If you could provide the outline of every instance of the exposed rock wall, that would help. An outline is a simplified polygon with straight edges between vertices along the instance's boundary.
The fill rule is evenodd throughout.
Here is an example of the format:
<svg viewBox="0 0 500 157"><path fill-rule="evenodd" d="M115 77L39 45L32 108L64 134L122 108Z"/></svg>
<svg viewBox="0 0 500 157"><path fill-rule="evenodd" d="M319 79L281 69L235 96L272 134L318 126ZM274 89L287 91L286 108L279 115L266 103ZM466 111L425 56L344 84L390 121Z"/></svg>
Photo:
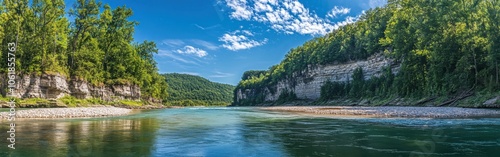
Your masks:
<svg viewBox="0 0 500 157"><path fill-rule="evenodd" d="M18 98L34 98L57 99L69 95L79 98L99 98L105 100L130 99L136 100L141 98L140 86L134 85L123 85L95 86L85 81L74 79L69 79L64 76L57 74L50 75L48 74L37 75L33 74L31 75L18 75L16 78L16 87L14 96ZM7 76L3 73L0 77L0 90L2 95L5 96L7 87Z"/></svg>
<svg viewBox="0 0 500 157"><path fill-rule="evenodd" d="M353 73L356 68L360 67L363 69L365 80L367 80L374 76L379 77L382 73L383 67L391 67L394 73L399 72L399 64L396 64L393 60L386 57L379 53L372 56L365 60L341 64L314 66L310 66L305 70L294 73L291 79L281 80L274 86L263 89L238 89L236 95L236 101L238 102L256 95L257 91L264 92L265 98L263 99L267 102L276 101L281 93L284 91L293 91L299 99L304 99L315 100L320 98L321 91L321 87L325 82L329 80L332 82L345 82L351 79Z"/></svg>

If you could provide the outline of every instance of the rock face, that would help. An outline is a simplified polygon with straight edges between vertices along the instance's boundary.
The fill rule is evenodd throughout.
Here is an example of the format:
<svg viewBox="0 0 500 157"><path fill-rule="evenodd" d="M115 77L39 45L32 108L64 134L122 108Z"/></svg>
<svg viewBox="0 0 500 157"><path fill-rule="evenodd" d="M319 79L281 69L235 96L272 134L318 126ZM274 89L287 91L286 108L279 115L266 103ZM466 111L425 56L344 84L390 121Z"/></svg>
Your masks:
<svg viewBox="0 0 500 157"><path fill-rule="evenodd" d="M69 95L82 99L87 98L99 98L105 100L130 99L136 100L141 98L140 86L134 85L127 85L95 86L83 80L69 79L64 76L57 74L47 74L37 75L31 74L33 75L21 75L16 77L16 87L14 97L21 98L34 98L57 99ZM5 74L0 76L0 82L1 94L5 96L7 87L7 78Z"/></svg>
<svg viewBox="0 0 500 157"><path fill-rule="evenodd" d="M500 98L500 96L498 96L494 98L488 100L483 103L483 106L488 107L498 107L499 105L497 103Z"/></svg>
<svg viewBox="0 0 500 157"><path fill-rule="evenodd" d="M291 79L282 80L278 81L277 85L263 89L237 89L236 94L236 101L239 102L242 100L255 96L257 91L264 92L266 102L272 102L277 100L280 94L284 91L293 91L299 99L315 100L320 98L321 91L321 87L326 81L337 82L346 82L351 79L353 73L356 68L360 67L363 69L365 80L369 80L372 76L379 77L382 73L383 67L391 67L393 72L394 73L398 73L400 66L391 59L387 58L380 53L372 56L365 60L341 64L330 65L310 66L305 70L294 73Z"/></svg>

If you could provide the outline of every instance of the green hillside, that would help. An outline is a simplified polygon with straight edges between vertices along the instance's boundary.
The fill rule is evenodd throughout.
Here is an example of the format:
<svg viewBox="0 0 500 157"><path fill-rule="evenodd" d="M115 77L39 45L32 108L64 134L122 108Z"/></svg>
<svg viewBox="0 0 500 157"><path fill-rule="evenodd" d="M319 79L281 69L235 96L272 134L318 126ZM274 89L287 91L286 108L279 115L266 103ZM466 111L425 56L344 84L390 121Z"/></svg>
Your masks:
<svg viewBox="0 0 500 157"><path fill-rule="evenodd" d="M167 105L184 106L221 106L230 104L232 101L232 93L235 87L231 85L212 82L202 77L184 74L171 73L173 74L163 74L169 87L168 89L169 97L165 100Z"/></svg>
<svg viewBox="0 0 500 157"><path fill-rule="evenodd" d="M351 82L337 82L327 83L321 90L322 100L328 100L341 98L357 100L367 98L385 99L390 97L411 98L428 98L439 97L448 100L438 106L452 105L466 96L475 95L488 95L498 92L500 88L500 22L500 1L488 0L437 1L417 0L389 0L386 6L369 10L359 17L357 22L341 27L325 36L316 38L300 46L289 51L281 63L255 75L248 73L238 85L236 89L255 89L257 94L253 97L240 102L235 102L236 105L252 105L264 102L263 89L277 84L278 80L294 80L293 73L305 70L308 66L312 66L342 63L365 59L374 54L382 52L387 57L392 58L402 65L399 73L393 75L389 68L382 76L368 80L364 80L362 70L356 70ZM284 93L291 98L283 97L283 100L294 99L294 93Z"/></svg>

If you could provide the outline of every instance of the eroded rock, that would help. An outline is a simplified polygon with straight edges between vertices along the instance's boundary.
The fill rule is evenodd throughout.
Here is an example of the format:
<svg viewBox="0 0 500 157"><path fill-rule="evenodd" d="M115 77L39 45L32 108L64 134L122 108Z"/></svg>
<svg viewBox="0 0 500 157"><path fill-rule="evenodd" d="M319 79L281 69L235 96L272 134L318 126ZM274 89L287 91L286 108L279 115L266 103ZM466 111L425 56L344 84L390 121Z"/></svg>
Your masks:
<svg viewBox="0 0 500 157"><path fill-rule="evenodd" d="M73 96L80 99L91 98L99 98L105 100L115 100L128 99L137 100L141 98L140 88L138 85L128 84L113 85L109 86L103 85L94 85L83 80L74 78L70 79L60 74L44 74L40 75L32 74L30 75L18 75L16 78L16 88L13 96L19 98L33 98L56 99L69 95ZM1 89L7 89L7 81L6 75L0 75ZM47 104L47 105L57 107L66 107L56 103ZM1 90L1 95L6 95L6 90Z"/></svg>
<svg viewBox="0 0 500 157"><path fill-rule="evenodd" d="M497 102L499 98L500 97L497 97L490 99L484 102L483 105L487 107L491 107L498 106Z"/></svg>
<svg viewBox="0 0 500 157"><path fill-rule="evenodd" d="M355 69L359 67L363 69L365 80L367 80L374 76L377 77L382 75L383 71L383 67L391 67L394 74L397 73L400 68L399 64L395 64L393 60L385 57L383 54L379 53L372 56L365 60L341 64L314 66L311 65L306 69L302 71L293 73L292 78L278 81L278 82L275 86L267 87L263 89L240 89L236 90L237 102L254 96L257 91L264 92L265 96L264 100L268 102L272 102L277 100L283 91L293 91L299 99L314 100L320 98L321 88L326 81L337 82L346 82L351 80Z"/></svg>

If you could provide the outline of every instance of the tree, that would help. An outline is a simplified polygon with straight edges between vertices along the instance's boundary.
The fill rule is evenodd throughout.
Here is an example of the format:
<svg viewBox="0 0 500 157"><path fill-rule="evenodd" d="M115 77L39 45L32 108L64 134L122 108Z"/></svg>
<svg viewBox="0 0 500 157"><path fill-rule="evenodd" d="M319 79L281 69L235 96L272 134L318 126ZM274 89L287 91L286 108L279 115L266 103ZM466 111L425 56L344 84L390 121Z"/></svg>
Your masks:
<svg viewBox="0 0 500 157"><path fill-rule="evenodd" d="M363 96L364 94L364 86L365 82L363 70L361 67L358 67L358 68L354 70L352 77L352 81L350 93L349 92L350 97L357 98L359 98Z"/></svg>
<svg viewBox="0 0 500 157"><path fill-rule="evenodd" d="M30 18L34 22L33 28L33 37L30 41L31 49L29 50L41 59L40 68L41 72L49 71L61 73L67 75L68 71L69 70L64 67L65 53L67 45L68 22L64 15L64 11L65 5L63 0L33 0L32 7L34 17Z"/></svg>
<svg viewBox="0 0 500 157"><path fill-rule="evenodd" d="M107 78L112 79L126 78L131 76L127 72L128 66L134 66L127 62L134 62L131 60L126 60L134 54L134 48L130 43L133 39L133 35L135 24L136 26L138 22L126 20L132 15L132 10L128 8L124 7L118 7L112 11L112 17L110 21L103 21L103 23L106 27L107 25L106 30L103 36L100 40L100 47L105 53L104 57L103 62L104 69L108 74ZM127 58L124 61L122 57Z"/></svg>
<svg viewBox="0 0 500 157"><path fill-rule="evenodd" d="M30 10L28 6L28 0L23 0L19 1L13 0L3 0L2 3L2 13L1 11L2 25L0 30L4 31L0 34L1 36L2 42L0 46L2 52L8 52L8 43L15 43L16 47L16 67L23 67L27 69L27 62L21 62L22 59L31 58L29 54L25 53L25 44L26 38L25 28L27 24L26 19L29 14ZM2 59L0 62L1 64L6 65L7 57L7 53L2 53ZM7 69L3 69L4 71Z"/></svg>
<svg viewBox="0 0 500 157"><path fill-rule="evenodd" d="M74 17L75 19L70 28L70 38L68 54L68 64L71 70L69 75L79 78L85 79L96 84L100 82L104 82L104 76L101 63L104 51L98 47L99 41L96 37L98 34L99 11L101 4L93 0L78 0L69 13L69 15Z"/></svg>

